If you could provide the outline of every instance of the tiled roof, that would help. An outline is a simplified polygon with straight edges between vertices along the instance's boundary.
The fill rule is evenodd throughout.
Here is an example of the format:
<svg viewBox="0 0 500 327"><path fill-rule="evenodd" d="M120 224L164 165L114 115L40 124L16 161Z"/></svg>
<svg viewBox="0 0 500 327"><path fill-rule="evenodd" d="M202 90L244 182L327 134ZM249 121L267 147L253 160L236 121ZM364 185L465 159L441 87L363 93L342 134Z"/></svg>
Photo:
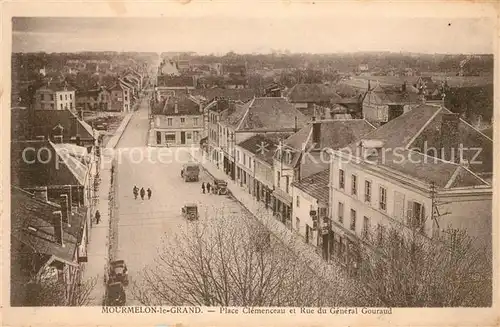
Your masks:
<svg viewBox="0 0 500 327"><path fill-rule="evenodd" d="M251 137L250 138L239 143L238 146L254 154L258 158L270 164L274 163L273 162L273 157L280 139L285 140L290 134L288 133L268 133L264 134L258 134Z"/></svg>
<svg viewBox="0 0 500 327"><path fill-rule="evenodd" d="M330 171L331 170L327 169L309 176L300 180L292 183L291 185L308 194L315 199L323 203L329 203L329 187Z"/></svg>
<svg viewBox="0 0 500 327"><path fill-rule="evenodd" d="M153 113L163 115L201 115L200 110L200 105L183 93L178 95L165 98L162 102L158 103L153 106ZM177 103L178 109L178 113L175 113L175 103Z"/></svg>
<svg viewBox="0 0 500 327"><path fill-rule="evenodd" d="M81 140L89 140L94 139L91 127L86 123L78 118L74 113L69 110L34 110L34 122L36 122L34 129L35 136L38 135L42 135L46 137L53 134L53 128L60 124L63 128L63 139L68 141L79 133ZM19 139L20 137L29 138L29 118L30 110L14 109L11 112L11 131L12 139Z"/></svg>
<svg viewBox="0 0 500 327"><path fill-rule="evenodd" d="M87 176L88 172L88 167L78 159L70 154L65 148L55 146L55 143L50 143L55 149L57 154L68 168L81 185L85 185L85 180Z"/></svg>
<svg viewBox="0 0 500 327"><path fill-rule="evenodd" d="M419 95L413 92L402 92L398 90L385 87L379 85L373 89L366 94L364 101L368 101L374 104L415 104L419 102Z"/></svg>
<svg viewBox="0 0 500 327"><path fill-rule="evenodd" d="M174 76L165 75L161 76L158 76L158 86L161 87L191 87L195 86L194 82L194 78L191 76Z"/></svg>
<svg viewBox="0 0 500 327"><path fill-rule="evenodd" d="M336 93L334 88L323 84L296 84L290 91L288 96L291 102L307 103L322 102L331 102L335 103L343 99Z"/></svg>
<svg viewBox="0 0 500 327"><path fill-rule="evenodd" d="M375 128L365 120L361 119L348 119L344 120L325 120L315 122L320 130L320 139L318 145L319 149L331 148L332 149L338 149L346 146L355 141L360 139L365 135L373 131ZM298 150L304 145L306 149L310 149L313 146L312 131L314 123L310 123L285 141L286 144Z"/></svg>
<svg viewBox="0 0 500 327"><path fill-rule="evenodd" d="M237 106L236 111L228 117L227 122L239 131L293 131L296 127L300 128L306 124L308 120L307 117L294 108L294 106L283 98L255 98L242 106Z"/></svg>
<svg viewBox="0 0 500 327"><path fill-rule="evenodd" d="M59 205L34 198L34 195L21 189L16 187L12 187L11 196L11 235L19 241L33 249L34 253L39 253L53 255L57 258L72 263L77 244L77 239L69 233L63 233L63 239L64 247L57 243L55 237L53 221L53 212L61 209Z"/></svg>
<svg viewBox="0 0 500 327"><path fill-rule="evenodd" d="M228 100L232 100L246 102L250 100L257 95L257 90L253 89L234 89L212 88L208 88L204 89L197 89L190 91L191 94L203 96L206 100L210 102L216 98L223 98Z"/></svg>
<svg viewBox="0 0 500 327"><path fill-rule="evenodd" d="M444 107L431 105L421 105L394 119L370 133L362 137L367 140L380 140L384 142L385 160L378 162L378 166L384 166L426 182L435 182L438 187L453 187L479 185L488 185L474 173L484 173L492 170L493 150L491 140L462 120L459 121L459 127L457 144L463 144L464 148L482 147L482 153L481 164L476 166L471 164L469 168L463 168L455 174L456 170L461 166L456 163L449 162L451 158L442 158L447 160L438 159L409 149L420 148L422 152L424 143L428 149L433 148L441 149L441 139L439 131L441 126L442 115L452 113ZM360 155L358 145L354 143L348 146L350 153ZM468 153L464 151L464 158L475 153ZM388 151L391 149L399 152ZM439 150L437 155L441 155Z"/></svg>
<svg viewBox="0 0 500 327"><path fill-rule="evenodd" d="M76 93L76 97L90 97L96 99L101 91L102 90L96 89L92 89L94 90L78 91Z"/></svg>

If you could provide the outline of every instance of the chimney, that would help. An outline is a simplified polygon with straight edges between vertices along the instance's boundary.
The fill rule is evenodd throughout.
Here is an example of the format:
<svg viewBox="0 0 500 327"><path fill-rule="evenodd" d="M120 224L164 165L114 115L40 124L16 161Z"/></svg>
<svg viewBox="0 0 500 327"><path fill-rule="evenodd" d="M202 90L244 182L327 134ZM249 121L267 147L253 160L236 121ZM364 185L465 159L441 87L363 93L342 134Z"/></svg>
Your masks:
<svg viewBox="0 0 500 327"><path fill-rule="evenodd" d="M43 201L47 202L48 200L48 193L46 185L41 187L36 187L33 191L35 199L36 198Z"/></svg>
<svg viewBox="0 0 500 327"><path fill-rule="evenodd" d="M72 225L70 225L70 221L71 209L69 203L69 198L67 194L61 194L60 197L60 203L62 215L62 221L67 224L68 227Z"/></svg>
<svg viewBox="0 0 500 327"><path fill-rule="evenodd" d="M63 143L63 136L61 135L55 135L54 137L54 141L55 143L59 143L59 144Z"/></svg>
<svg viewBox="0 0 500 327"><path fill-rule="evenodd" d="M62 216L62 212L60 211L55 211L54 210L53 215L54 233L55 239L58 244L62 246L64 246L63 239L63 230L62 226L63 226Z"/></svg>
<svg viewBox="0 0 500 327"><path fill-rule="evenodd" d="M382 157L382 152L384 144L384 142L380 140L375 140L371 139L373 140L362 140L358 143L358 147L359 147L361 151L360 155L365 159L377 159L381 157Z"/></svg>
<svg viewBox="0 0 500 327"><path fill-rule="evenodd" d="M317 122L313 122L312 125L312 141L314 145L315 143L315 148L319 147L320 145L321 126L321 123Z"/></svg>
<svg viewBox="0 0 500 327"><path fill-rule="evenodd" d="M456 162L454 163L460 163L460 155L458 147L459 141L458 129L459 121L459 114L455 113L447 113L442 116L441 127L441 155L444 157L440 159Z"/></svg>
<svg viewBox="0 0 500 327"><path fill-rule="evenodd" d="M177 115L178 113L178 103L177 98L174 103L174 111Z"/></svg>

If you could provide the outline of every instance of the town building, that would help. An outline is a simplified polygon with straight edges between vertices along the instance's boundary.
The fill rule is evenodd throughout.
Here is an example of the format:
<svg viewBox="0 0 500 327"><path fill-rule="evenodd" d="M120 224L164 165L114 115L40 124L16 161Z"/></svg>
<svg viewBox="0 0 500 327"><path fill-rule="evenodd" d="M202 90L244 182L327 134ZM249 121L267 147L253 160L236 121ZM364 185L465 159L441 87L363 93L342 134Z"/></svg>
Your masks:
<svg viewBox="0 0 500 327"><path fill-rule="evenodd" d="M337 103L343 99L338 95L333 87L319 83L317 84L297 84L291 88L287 96L289 101L294 104L295 108L299 110L308 117L312 117L314 115L313 111L315 105L322 106L328 106L332 103Z"/></svg>
<svg viewBox="0 0 500 327"><path fill-rule="evenodd" d="M161 101L155 100L152 104L152 132L156 141L156 146L173 146L198 145L203 135L203 107L188 96L188 95L181 92L176 92L175 95L167 96Z"/></svg>
<svg viewBox="0 0 500 327"><path fill-rule="evenodd" d="M360 138L374 130L373 126L363 119L349 119L347 120L314 120L288 138L281 144L275 154L273 166L275 179L275 189L273 193L272 205L275 213L282 218L283 223L288 224L292 227L295 222L292 218L293 202L293 182L299 182L303 179L329 168L330 162L329 150L341 148ZM299 220L305 223L310 220L310 216L296 216Z"/></svg>
<svg viewBox="0 0 500 327"><path fill-rule="evenodd" d="M111 94L109 90L103 87L102 88L78 92L77 90L76 97L76 106L78 110L91 111L106 111L110 110L111 106Z"/></svg>
<svg viewBox="0 0 500 327"><path fill-rule="evenodd" d="M130 89L122 83L118 82L109 87L108 90L110 93L111 98L110 104L109 111L120 112L130 112L131 110L130 101L131 103L130 94Z"/></svg>
<svg viewBox="0 0 500 327"><path fill-rule="evenodd" d="M196 76L189 76L183 75L179 76L167 75L157 76L157 88L163 90L183 90L187 89L191 90L196 88Z"/></svg>
<svg viewBox="0 0 500 327"><path fill-rule="evenodd" d="M387 230L394 228L417 232L422 239L434 242L450 228L464 230L476 240L476 244L491 250L491 208L492 190L491 181L486 178L492 169L492 140L443 107L436 105L421 105L412 109L363 137L361 141L355 142L345 149L332 151L330 170L330 214L333 237L329 246L331 258L335 258L350 268L359 267L359 246L375 247L385 242ZM482 157L472 164L472 153L463 152L460 159L453 156L459 146L459 141L464 148L484 147ZM439 149L433 150L437 143Z"/></svg>
<svg viewBox="0 0 500 327"><path fill-rule="evenodd" d="M62 193L58 199L49 201L46 188L37 188L30 193L16 186L11 186L11 261L10 265L11 273L11 303L12 307L21 306L46 306L52 303L64 303L70 306L75 300L75 295L73 291L80 278L79 274L83 263L87 261L86 247L88 242L88 208L72 206L71 192ZM43 282L53 285L60 284L63 290L53 288L44 294L38 294L39 288ZM65 299L59 299L61 293Z"/></svg>
<svg viewBox="0 0 500 327"><path fill-rule="evenodd" d="M35 91L35 98L34 105L36 110L75 110L76 106L75 105L75 89L67 84L56 83L54 82L50 82Z"/></svg>
<svg viewBox="0 0 500 327"><path fill-rule="evenodd" d="M409 89L409 86L404 82L401 88L397 88L386 86L382 86L378 82L372 89L370 81L368 83L368 89L362 101L362 106L363 118L367 120L371 123L377 126L382 125L406 112L413 106L419 105L425 101L424 97L423 97Z"/></svg>
<svg viewBox="0 0 500 327"><path fill-rule="evenodd" d="M218 157L223 162L219 162L219 166L229 175L231 179L235 180L236 176L235 155L235 145L257 134L292 132L296 131L307 123L307 118L284 98L274 98L254 98L243 105L236 105L233 112L228 112L226 117L219 122L219 141L221 152Z"/></svg>

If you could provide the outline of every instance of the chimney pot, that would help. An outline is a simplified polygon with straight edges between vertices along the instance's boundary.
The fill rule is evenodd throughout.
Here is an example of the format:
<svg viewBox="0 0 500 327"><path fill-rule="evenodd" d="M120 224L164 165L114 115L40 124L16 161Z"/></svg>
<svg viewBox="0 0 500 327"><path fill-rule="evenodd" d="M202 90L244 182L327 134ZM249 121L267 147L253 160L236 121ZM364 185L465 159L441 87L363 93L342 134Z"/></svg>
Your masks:
<svg viewBox="0 0 500 327"><path fill-rule="evenodd" d="M43 201L47 202L48 200L48 191L46 186L41 186L43 187L36 187L33 191L35 199L36 198Z"/></svg>
<svg viewBox="0 0 500 327"><path fill-rule="evenodd" d="M55 143L59 143L59 144L63 143L63 136L61 135L55 135L54 138Z"/></svg>
<svg viewBox="0 0 500 327"><path fill-rule="evenodd" d="M54 210L53 215L54 233L55 239L58 244L62 246L64 246L63 237L62 212L60 211L55 211Z"/></svg>

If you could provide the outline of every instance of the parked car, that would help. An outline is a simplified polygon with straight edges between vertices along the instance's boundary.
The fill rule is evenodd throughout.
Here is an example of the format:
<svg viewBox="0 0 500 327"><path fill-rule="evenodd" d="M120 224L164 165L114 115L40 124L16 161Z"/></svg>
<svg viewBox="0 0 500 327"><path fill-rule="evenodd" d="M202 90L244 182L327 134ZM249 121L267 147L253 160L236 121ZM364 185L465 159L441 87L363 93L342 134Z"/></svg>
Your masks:
<svg viewBox="0 0 500 327"><path fill-rule="evenodd" d="M110 262L109 267L108 283L119 282L123 284L123 285L127 286L129 282L128 277L128 272L127 267L124 261L125 260L117 260Z"/></svg>
<svg viewBox="0 0 500 327"><path fill-rule="evenodd" d="M198 208L196 204L190 203L189 204L185 204L181 210L183 217L187 218L189 220L197 220L198 218Z"/></svg>
<svg viewBox="0 0 500 327"><path fill-rule="evenodd" d="M107 284L106 290L105 301L105 305L108 306L122 306L126 304L126 295L124 287L122 283L120 282L114 282Z"/></svg>
<svg viewBox="0 0 500 327"><path fill-rule="evenodd" d="M222 195L226 195L227 193L227 182L223 180L217 179L214 180L213 193L215 194Z"/></svg>

